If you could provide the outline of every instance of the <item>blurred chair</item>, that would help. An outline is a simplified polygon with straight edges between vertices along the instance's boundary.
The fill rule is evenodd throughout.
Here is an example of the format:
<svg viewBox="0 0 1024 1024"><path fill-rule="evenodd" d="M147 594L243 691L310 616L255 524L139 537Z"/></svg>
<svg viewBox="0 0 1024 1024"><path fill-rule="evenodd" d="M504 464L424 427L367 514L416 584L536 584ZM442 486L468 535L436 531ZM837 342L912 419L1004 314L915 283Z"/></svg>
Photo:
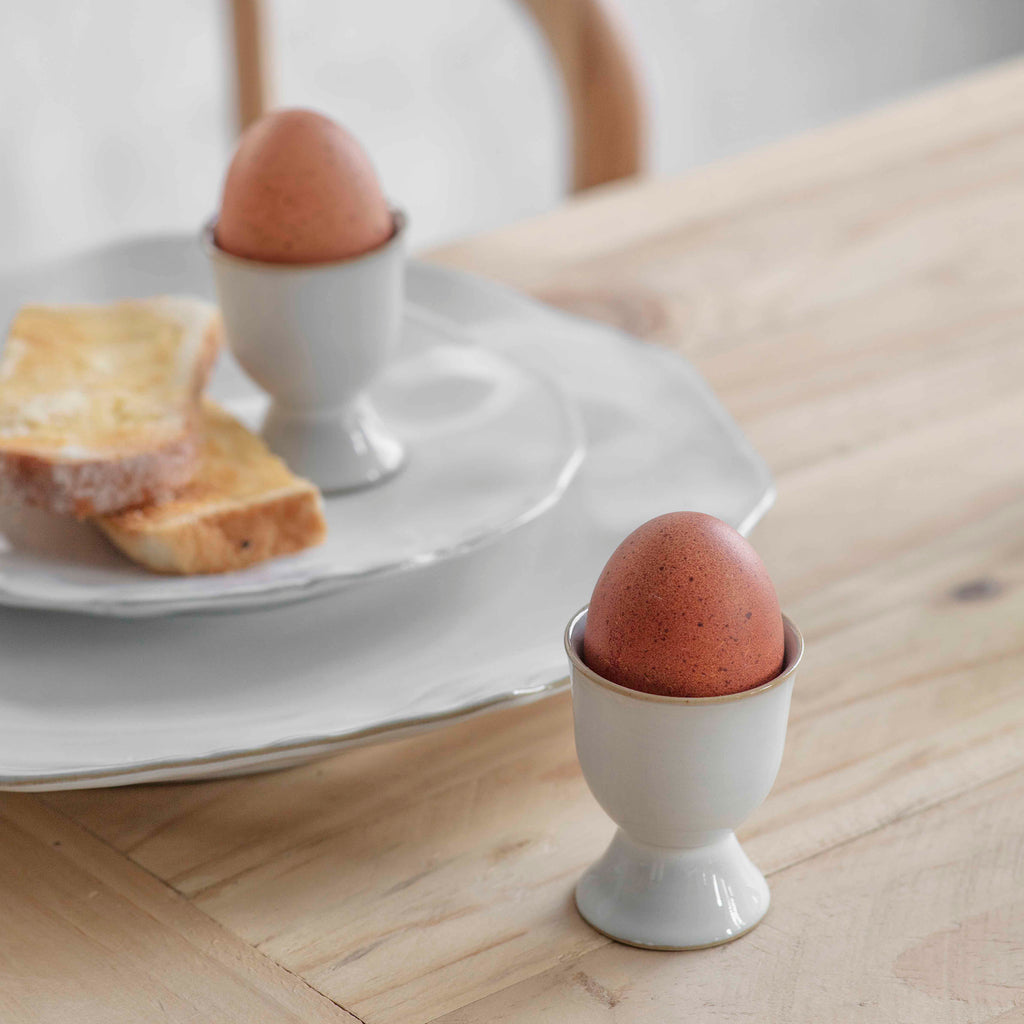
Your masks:
<svg viewBox="0 0 1024 1024"><path fill-rule="evenodd" d="M643 164L645 110L639 75L630 45L608 0L518 0L528 9L546 38L559 67L567 95L573 131L572 185L575 192L641 172ZM268 60L269 40L263 0L231 0L239 125L242 130L271 106Z"/></svg>

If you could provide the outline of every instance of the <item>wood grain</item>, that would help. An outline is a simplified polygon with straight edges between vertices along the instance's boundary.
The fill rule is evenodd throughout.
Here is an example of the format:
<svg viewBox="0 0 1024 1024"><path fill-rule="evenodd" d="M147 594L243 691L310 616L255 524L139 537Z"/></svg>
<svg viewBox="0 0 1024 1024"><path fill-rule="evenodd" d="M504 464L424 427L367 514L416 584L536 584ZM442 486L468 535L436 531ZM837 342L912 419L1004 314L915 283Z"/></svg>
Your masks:
<svg viewBox="0 0 1024 1024"><path fill-rule="evenodd" d="M772 876L775 906L764 926L731 947L684 956L645 954L610 944L583 924L571 906L572 883L612 834L578 774L566 696L274 775L204 784L56 794L39 799L81 824L188 899L199 912L370 1024L418 1021L659 1019L809 1021L1007 1021L1019 1019L1023 906L1019 897L1024 838L1024 344L1024 64L1015 64L866 118L674 181L605 190L552 216L446 250L438 258L498 276L682 350L694 359L777 472L781 497L753 537L809 647L795 690L786 755L776 788L742 835L751 854Z"/></svg>
<svg viewBox="0 0 1024 1024"><path fill-rule="evenodd" d="M782 872L773 879L772 906L764 923L745 941L691 954L662 954L609 945L444 1017L445 1024L584 1021L625 1023L658 1020L851 1021L859 1024L919 1021L977 1024L1024 1020L1024 892L1024 824L1019 810L1024 800L1024 779L1016 774Z"/></svg>
<svg viewBox="0 0 1024 1024"><path fill-rule="evenodd" d="M110 1024L142 1021L295 1022L347 1022L355 1019L206 918L167 887L31 797L6 794L0 802L0 1020L61 1024Z"/></svg>

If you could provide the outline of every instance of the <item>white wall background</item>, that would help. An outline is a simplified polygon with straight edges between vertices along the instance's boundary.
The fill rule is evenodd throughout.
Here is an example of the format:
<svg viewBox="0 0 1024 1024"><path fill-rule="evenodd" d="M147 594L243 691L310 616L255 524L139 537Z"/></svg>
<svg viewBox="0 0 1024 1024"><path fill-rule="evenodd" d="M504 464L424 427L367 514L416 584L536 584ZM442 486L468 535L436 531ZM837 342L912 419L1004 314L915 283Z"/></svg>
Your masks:
<svg viewBox="0 0 1024 1024"><path fill-rule="evenodd" d="M232 139L226 15L219 0L5 0L0 6L0 33L7 55L0 68L0 270L126 235L170 229L194 229L214 208ZM415 242L421 246L523 217L558 203L566 170L563 115L557 78L536 32L513 0L276 0L273 7L280 101L319 108L347 124L367 143L390 194L412 211ZM620 0L645 66L653 114L651 165L656 172L675 172L813 126L1020 51L1024 45L1023 0Z"/></svg>

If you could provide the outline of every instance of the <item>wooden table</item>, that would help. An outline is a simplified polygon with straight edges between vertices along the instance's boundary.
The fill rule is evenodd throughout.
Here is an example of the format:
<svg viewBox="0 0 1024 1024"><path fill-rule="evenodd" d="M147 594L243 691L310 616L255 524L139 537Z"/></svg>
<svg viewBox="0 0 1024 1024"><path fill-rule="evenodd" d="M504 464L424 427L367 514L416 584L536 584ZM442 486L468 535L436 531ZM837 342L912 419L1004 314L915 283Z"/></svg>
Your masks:
<svg viewBox="0 0 1024 1024"><path fill-rule="evenodd" d="M608 189L541 219L442 251L437 258L507 281L685 352L705 374L777 472L780 501L753 536L809 646L796 689L786 755L776 789L743 832L749 853L769 873L774 905L764 923L745 939L696 954L649 953L614 945L582 923L571 906L572 883L613 831L579 777L567 696L277 774L222 782L0 798L0 1021L402 1022L589 1021L969 1022L1024 1020L1024 63L1014 64L850 123L678 179Z"/></svg>

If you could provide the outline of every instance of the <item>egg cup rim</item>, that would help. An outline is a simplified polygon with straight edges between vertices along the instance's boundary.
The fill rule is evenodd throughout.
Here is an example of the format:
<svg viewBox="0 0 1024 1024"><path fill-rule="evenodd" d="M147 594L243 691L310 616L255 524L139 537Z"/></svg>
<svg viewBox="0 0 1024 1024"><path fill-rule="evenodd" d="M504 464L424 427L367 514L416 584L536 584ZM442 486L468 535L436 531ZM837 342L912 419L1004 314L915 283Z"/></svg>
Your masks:
<svg viewBox="0 0 1024 1024"><path fill-rule="evenodd" d="M276 262L253 259L231 253L219 246L215 237L215 230L218 218L215 214L204 223L200 233L203 245L210 257L249 268L264 269L273 272L302 272L314 270L327 270L357 263L365 259L381 255L388 250L402 245L407 231L409 219L405 211L397 207L389 207L394 229L390 236L383 242L367 251L335 260L311 262Z"/></svg>
<svg viewBox="0 0 1024 1024"><path fill-rule="evenodd" d="M564 645L572 669L589 681L627 698L672 704L706 705L733 702L754 697L782 685L793 676L801 662L805 647L803 636L796 624L782 612L784 627L791 631L795 641L795 648L791 653L787 651L782 671L776 676L759 686L729 694L704 697L694 697L652 693L636 690L614 682L599 674L586 665L573 646L572 639L573 632L578 622L589 611L589 603L578 610L570 619L564 631Z"/></svg>

